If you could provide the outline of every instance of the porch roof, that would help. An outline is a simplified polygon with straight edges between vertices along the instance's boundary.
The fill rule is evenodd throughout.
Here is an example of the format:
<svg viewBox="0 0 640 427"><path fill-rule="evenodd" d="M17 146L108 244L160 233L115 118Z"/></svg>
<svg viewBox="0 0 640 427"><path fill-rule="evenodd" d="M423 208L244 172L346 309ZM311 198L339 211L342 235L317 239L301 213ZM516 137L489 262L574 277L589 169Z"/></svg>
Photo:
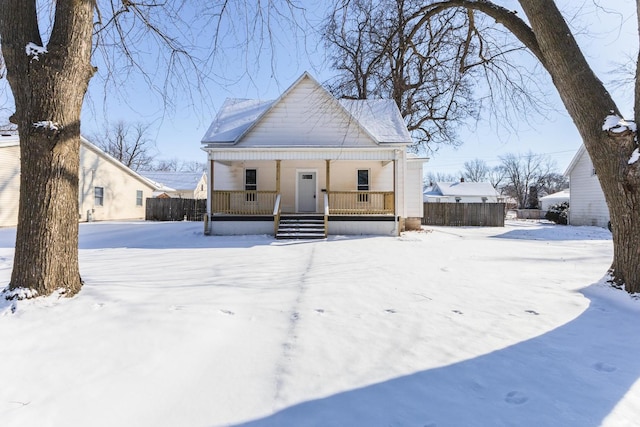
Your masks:
<svg viewBox="0 0 640 427"><path fill-rule="evenodd" d="M390 161L402 158L404 151L403 149L386 147L362 149L348 149L350 148L337 149L333 147L321 148L315 147L311 149L307 147L291 148L278 147L257 149L235 148L209 148L203 148L208 154L208 160L227 161L291 160L355 160Z"/></svg>

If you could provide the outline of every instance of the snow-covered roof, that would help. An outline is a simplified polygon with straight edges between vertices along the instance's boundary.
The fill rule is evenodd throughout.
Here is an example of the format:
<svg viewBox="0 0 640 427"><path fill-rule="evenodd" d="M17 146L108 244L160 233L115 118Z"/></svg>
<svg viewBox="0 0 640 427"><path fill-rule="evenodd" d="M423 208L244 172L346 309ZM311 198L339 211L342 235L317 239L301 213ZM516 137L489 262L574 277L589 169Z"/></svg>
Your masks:
<svg viewBox="0 0 640 427"><path fill-rule="evenodd" d="M306 72L276 100L266 100L227 98L212 123L202 139L202 144L215 143L236 143L276 105L303 80L307 78L330 97L336 99L311 76ZM395 143L410 144L412 140L401 115L394 101L386 99L354 100L347 100L343 99L336 102L336 107L344 109L345 113L357 121L358 125L378 143Z"/></svg>
<svg viewBox="0 0 640 427"><path fill-rule="evenodd" d="M148 179L156 183L161 191L180 191L187 190L192 191L196 189L197 185L202 178L204 172L185 172L163 171L144 171L140 173Z"/></svg>
<svg viewBox="0 0 640 427"><path fill-rule="evenodd" d="M394 101L389 99L376 99L354 100L340 99L340 104L379 142L396 143L402 143L411 142L411 137L408 131L405 123Z"/></svg>
<svg viewBox="0 0 640 427"><path fill-rule="evenodd" d="M205 134L202 140L203 143L208 142L220 143L227 142L234 142L247 131L247 129L273 105L274 100L239 99L233 98L227 98L220 109L216 117Z"/></svg>
<svg viewBox="0 0 640 427"><path fill-rule="evenodd" d="M484 182L437 182L432 188L430 192L426 192L423 194L430 196L438 195L447 196L474 196L481 197L486 196L497 197L499 195L495 189L490 183Z"/></svg>
<svg viewBox="0 0 640 427"><path fill-rule="evenodd" d="M19 137L17 133L9 132L5 132L3 131L0 135L0 148L3 147L19 146Z"/></svg>
<svg viewBox="0 0 640 427"><path fill-rule="evenodd" d="M158 187L155 182L153 182L126 166L122 163L91 142L85 137L81 136L81 143L85 148L93 151L105 160L110 162L125 172L149 186L153 187L154 189ZM20 144L19 136L17 131L4 132L0 132L0 148L4 147L19 146Z"/></svg>
<svg viewBox="0 0 640 427"><path fill-rule="evenodd" d="M570 191L569 189L565 189L560 191L540 198L542 200L568 200L570 196Z"/></svg>

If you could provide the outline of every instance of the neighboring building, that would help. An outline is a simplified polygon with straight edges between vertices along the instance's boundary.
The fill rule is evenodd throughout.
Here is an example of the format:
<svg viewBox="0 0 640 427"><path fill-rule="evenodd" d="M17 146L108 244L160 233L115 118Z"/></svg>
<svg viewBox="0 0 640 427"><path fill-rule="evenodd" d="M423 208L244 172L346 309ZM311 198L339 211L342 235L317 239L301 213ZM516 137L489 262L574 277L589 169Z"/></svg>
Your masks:
<svg viewBox="0 0 640 427"><path fill-rule="evenodd" d="M438 182L427 188L423 194L423 201L429 203L493 203L504 202L503 198L490 183L484 182L467 182L463 180L459 182Z"/></svg>
<svg viewBox="0 0 640 427"><path fill-rule="evenodd" d="M544 211L548 211L550 207L564 202L570 202L570 189L565 189L560 191L540 198L540 209Z"/></svg>
<svg viewBox="0 0 640 427"><path fill-rule="evenodd" d="M155 191L154 196L159 197L183 198L190 199L207 199L207 179L206 172L186 172L144 171L139 173L156 184L160 187Z"/></svg>
<svg viewBox="0 0 640 427"><path fill-rule="evenodd" d="M280 238L280 223L296 213L319 218L317 227L325 234L398 234L405 226L419 228L422 215L422 166L426 159L407 156L406 151L412 140L396 105L392 100L337 100L314 79L306 72L275 101L227 99L202 140L203 149L207 152L209 167L208 211L211 220L210 231L214 234L276 234Z"/></svg>
<svg viewBox="0 0 640 427"><path fill-rule="evenodd" d="M79 180L79 221L145 219L145 202L156 188L154 184L133 171L85 139L81 137ZM0 226L13 226L17 225L20 184L20 151L18 135L8 133L0 135Z"/></svg>
<svg viewBox="0 0 640 427"><path fill-rule="evenodd" d="M592 226L607 227L609 220L609 211L596 171L583 144L578 150L564 174L569 177L570 185L570 194L569 225L587 225Z"/></svg>

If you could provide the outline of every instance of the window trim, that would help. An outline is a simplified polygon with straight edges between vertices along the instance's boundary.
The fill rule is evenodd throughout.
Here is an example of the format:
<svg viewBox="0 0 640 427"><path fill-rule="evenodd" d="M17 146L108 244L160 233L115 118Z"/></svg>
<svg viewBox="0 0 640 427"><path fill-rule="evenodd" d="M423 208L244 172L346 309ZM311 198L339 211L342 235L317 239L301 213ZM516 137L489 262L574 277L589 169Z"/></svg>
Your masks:
<svg viewBox="0 0 640 427"><path fill-rule="evenodd" d="M136 190L136 206L140 207L143 206L143 202L144 194L143 190Z"/></svg>
<svg viewBox="0 0 640 427"><path fill-rule="evenodd" d="M244 178L243 176L244 183L244 191L252 191L257 192L257 183L258 179L257 174L257 168L244 168ZM245 202L257 202L257 193L247 193L245 196ZM247 174L251 171L253 171L253 177L254 183L248 183L249 174Z"/></svg>
<svg viewBox="0 0 640 427"><path fill-rule="evenodd" d="M104 187L98 186L94 186L94 206L104 206Z"/></svg>
<svg viewBox="0 0 640 427"><path fill-rule="evenodd" d="M358 192L366 191L370 191L370 169L357 169L356 174L356 188ZM358 197L357 202L360 203L369 203L369 194L362 194L358 193ZM361 172L365 173L363 177L366 178L366 184L361 182Z"/></svg>

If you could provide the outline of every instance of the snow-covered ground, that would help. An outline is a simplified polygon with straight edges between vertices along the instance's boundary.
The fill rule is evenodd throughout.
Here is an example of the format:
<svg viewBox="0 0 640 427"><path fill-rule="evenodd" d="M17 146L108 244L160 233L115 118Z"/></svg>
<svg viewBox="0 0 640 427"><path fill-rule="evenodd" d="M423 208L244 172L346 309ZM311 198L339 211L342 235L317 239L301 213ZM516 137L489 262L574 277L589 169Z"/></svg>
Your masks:
<svg viewBox="0 0 640 427"><path fill-rule="evenodd" d="M637 426L640 422L640 301L599 283L612 259L610 232L601 228L557 226L534 222L510 221L505 228L460 228L430 227L398 237L333 237L325 241L276 241L267 236L203 237L201 223L94 223L81 225L81 272L86 283L80 294L70 299L53 297L0 304L0 426L252 426L563 426ZM15 229L0 229L0 284L9 282Z"/></svg>

